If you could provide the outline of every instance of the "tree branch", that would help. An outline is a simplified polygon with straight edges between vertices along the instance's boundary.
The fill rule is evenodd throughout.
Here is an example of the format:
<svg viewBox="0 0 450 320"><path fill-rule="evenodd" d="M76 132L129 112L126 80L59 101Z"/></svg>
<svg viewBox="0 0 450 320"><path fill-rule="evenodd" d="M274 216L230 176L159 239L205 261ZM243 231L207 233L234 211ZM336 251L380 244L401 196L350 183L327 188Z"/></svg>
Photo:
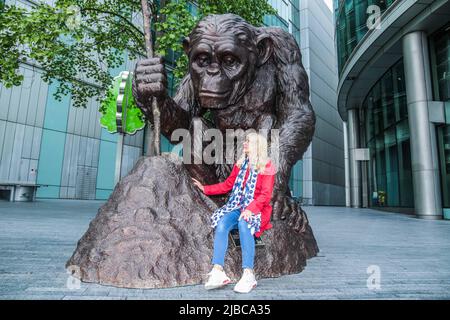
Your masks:
<svg viewBox="0 0 450 320"><path fill-rule="evenodd" d="M109 14L115 16L119 18L125 22L133 29L139 33L142 37L144 37L144 33L131 22L125 17L122 16L114 12L106 10L103 10L95 8L83 8L79 11L83 12L86 11L93 11L101 13Z"/></svg>
<svg viewBox="0 0 450 320"><path fill-rule="evenodd" d="M124 31L128 33L134 38L136 42L143 51L141 52L145 52L145 47L138 35L135 34L132 30L125 28ZM99 35L91 28L87 27L86 26L87 30L89 30L93 33ZM115 23L114 22L114 26L119 27L123 27ZM139 53L143 56L145 56L145 53ZM111 22L109 21L105 21L109 23ZM134 52L136 53L135 49Z"/></svg>

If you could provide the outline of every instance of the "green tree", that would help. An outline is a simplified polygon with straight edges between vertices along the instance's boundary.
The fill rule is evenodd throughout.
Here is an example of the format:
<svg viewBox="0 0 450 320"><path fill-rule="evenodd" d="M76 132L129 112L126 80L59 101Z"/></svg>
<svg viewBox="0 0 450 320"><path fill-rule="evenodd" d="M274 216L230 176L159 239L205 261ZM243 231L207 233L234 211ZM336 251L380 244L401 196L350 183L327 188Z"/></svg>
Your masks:
<svg viewBox="0 0 450 320"><path fill-rule="evenodd" d="M110 74L111 69L119 67L124 63L124 57L127 53L132 60L146 56L144 36L141 20L141 0L56 0L53 5L39 2L28 9L13 5L0 6L0 82L7 87L20 85L24 79L19 68L21 62L27 61L42 67L42 78L49 83L57 81L58 85L55 95L55 99L61 99L63 95L71 94L74 106L85 106L88 99L95 96L97 100L103 100L114 76ZM204 15L214 13L236 13L254 25L261 25L265 14L275 14L275 10L264 0L204 0L192 1L197 7L197 15L193 16L189 11L189 0L167 1L159 8L160 1L149 2L152 14L152 25L156 32L154 37L156 53L160 55L166 55L170 49L175 52L177 57L174 73L175 79L181 79L187 71L187 58L182 49L181 41Z"/></svg>

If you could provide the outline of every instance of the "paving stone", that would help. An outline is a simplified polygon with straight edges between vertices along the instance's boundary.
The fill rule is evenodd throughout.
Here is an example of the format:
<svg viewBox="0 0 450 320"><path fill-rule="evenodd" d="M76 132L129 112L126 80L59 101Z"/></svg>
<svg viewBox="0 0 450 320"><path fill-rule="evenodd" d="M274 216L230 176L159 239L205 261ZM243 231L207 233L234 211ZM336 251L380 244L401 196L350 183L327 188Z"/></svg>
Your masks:
<svg viewBox="0 0 450 320"><path fill-rule="evenodd" d="M32 203L12 203L0 200L0 299L66 299L168 299L172 300L185 299L267 300L280 299L450 299L450 221L430 221L417 219L410 216L367 209L353 209L341 207L305 207L320 249L318 256L309 260L306 269L299 274L267 279L259 279L257 288L248 295L241 295L233 292L233 283L221 290L205 291L202 285L150 290L117 288L81 282L79 290L70 290L67 286L68 277L64 265L102 203L98 201L40 200ZM367 283L369 266L378 266L380 270L380 290L369 290Z"/></svg>

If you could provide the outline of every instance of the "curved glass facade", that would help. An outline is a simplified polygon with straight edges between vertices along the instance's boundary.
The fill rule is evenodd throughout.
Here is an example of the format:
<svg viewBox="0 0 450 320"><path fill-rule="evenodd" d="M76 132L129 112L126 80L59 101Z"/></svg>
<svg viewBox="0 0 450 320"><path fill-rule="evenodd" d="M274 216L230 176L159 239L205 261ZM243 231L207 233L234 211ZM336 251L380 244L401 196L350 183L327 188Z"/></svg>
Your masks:
<svg viewBox="0 0 450 320"><path fill-rule="evenodd" d="M369 92L364 101L363 106L365 114L365 130L366 144L370 150L369 175L369 193L372 199L371 206L405 207L410 208L414 207L412 175L410 153L410 140L404 75L403 62L400 60L384 74Z"/></svg>
<svg viewBox="0 0 450 320"><path fill-rule="evenodd" d="M339 74L351 54L357 45L368 31L367 22L371 15L371 12L367 13L369 6L376 5L380 9L380 13L382 13L397 0L335 0L335 8L337 8L336 17L336 37L338 56L338 60Z"/></svg>
<svg viewBox="0 0 450 320"><path fill-rule="evenodd" d="M446 124L437 127L437 131L440 168L442 191L442 204L444 208L450 208L450 24L449 24L432 36L430 40L431 61L433 80L434 99L438 101L445 101Z"/></svg>

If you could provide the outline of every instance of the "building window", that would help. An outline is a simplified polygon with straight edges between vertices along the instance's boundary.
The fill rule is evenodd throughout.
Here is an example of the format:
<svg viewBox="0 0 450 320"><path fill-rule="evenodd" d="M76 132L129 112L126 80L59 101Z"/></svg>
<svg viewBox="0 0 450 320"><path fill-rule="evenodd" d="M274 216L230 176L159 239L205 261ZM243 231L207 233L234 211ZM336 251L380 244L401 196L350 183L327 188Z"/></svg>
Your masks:
<svg viewBox="0 0 450 320"><path fill-rule="evenodd" d="M433 77L434 99L441 101L450 101L450 24L431 37L430 45L432 69Z"/></svg>
<svg viewBox="0 0 450 320"><path fill-rule="evenodd" d="M370 151L370 160L369 171L370 189L372 196L372 206L406 207L410 208L414 207L410 150L410 140L404 79L403 61L400 60L384 74L372 88L365 99L363 105L365 116L366 143Z"/></svg>

